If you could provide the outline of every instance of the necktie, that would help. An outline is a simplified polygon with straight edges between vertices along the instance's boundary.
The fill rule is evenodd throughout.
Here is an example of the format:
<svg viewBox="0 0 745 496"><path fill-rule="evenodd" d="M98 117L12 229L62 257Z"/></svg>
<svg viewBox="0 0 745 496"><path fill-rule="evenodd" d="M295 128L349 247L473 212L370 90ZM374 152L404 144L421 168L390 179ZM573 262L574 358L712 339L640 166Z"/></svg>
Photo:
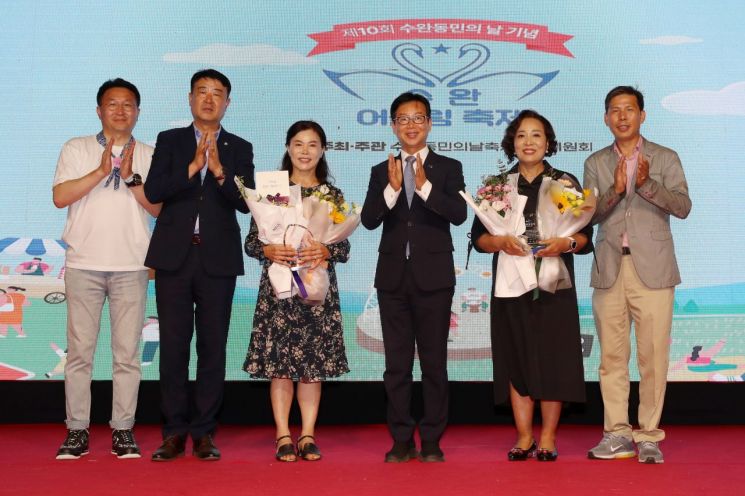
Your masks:
<svg viewBox="0 0 745 496"><path fill-rule="evenodd" d="M412 202L415 190L415 175L413 165L416 159L414 156L410 156L405 159L406 163L404 168L403 175L406 196L409 207L411 207Z"/></svg>
<svg viewBox="0 0 745 496"><path fill-rule="evenodd" d="M413 166L416 159L414 156L410 156L405 159L406 164L403 171L405 191L409 207L411 207L415 189L415 176ZM405 255L407 260L410 258L410 245L407 240Z"/></svg>

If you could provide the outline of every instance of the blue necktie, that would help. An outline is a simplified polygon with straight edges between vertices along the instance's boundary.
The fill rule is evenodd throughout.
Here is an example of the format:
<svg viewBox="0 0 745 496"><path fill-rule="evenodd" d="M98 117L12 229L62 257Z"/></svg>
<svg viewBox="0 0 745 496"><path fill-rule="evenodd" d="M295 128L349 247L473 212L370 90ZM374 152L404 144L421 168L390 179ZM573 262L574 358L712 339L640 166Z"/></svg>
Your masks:
<svg viewBox="0 0 745 496"><path fill-rule="evenodd" d="M409 207L411 207L412 202L415 190L415 175L413 165L416 160L415 156L410 156L405 159L406 164L404 168L403 175L406 196Z"/></svg>
<svg viewBox="0 0 745 496"><path fill-rule="evenodd" d="M413 165L416 159L414 156L410 156L405 159L406 164L403 171L405 191L409 207L411 207L415 190L415 175ZM410 256L410 245L407 240L406 249L406 259L408 260Z"/></svg>

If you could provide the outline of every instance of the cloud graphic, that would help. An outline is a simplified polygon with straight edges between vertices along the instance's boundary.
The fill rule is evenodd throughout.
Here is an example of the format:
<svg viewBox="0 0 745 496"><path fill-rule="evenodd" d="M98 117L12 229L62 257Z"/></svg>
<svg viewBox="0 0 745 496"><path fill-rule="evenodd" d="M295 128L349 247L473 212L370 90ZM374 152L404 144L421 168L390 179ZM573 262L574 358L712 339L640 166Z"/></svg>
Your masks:
<svg viewBox="0 0 745 496"><path fill-rule="evenodd" d="M655 38L643 39L639 41L640 44L647 45L662 45L669 46L685 44L698 43L703 42L703 39L679 35L678 36L672 35L667 36L660 36Z"/></svg>
<svg viewBox="0 0 745 496"><path fill-rule="evenodd" d="M668 110L677 113L691 115L724 115L745 116L745 81L741 81L729 85L717 91L701 90L695 90L676 93L664 97L661 102L662 106Z"/></svg>
<svg viewBox="0 0 745 496"><path fill-rule="evenodd" d="M173 120L168 122L168 126L171 128L180 127L186 127L192 124L192 120L186 119L182 119L184 120Z"/></svg>
<svg viewBox="0 0 745 496"><path fill-rule="evenodd" d="M256 44L239 46L227 44L210 44L189 52L176 52L166 53L163 57L164 62L179 63L196 63L208 65L223 66L268 65L284 65L288 66L310 64L317 64L318 61L297 52L287 51L273 45L261 44Z"/></svg>

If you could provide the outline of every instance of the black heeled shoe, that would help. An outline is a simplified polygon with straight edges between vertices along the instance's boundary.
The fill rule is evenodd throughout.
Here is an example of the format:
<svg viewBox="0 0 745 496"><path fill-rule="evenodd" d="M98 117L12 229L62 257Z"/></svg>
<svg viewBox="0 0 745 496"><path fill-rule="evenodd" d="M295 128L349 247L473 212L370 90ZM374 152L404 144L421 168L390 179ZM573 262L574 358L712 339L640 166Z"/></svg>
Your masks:
<svg viewBox="0 0 745 496"><path fill-rule="evenodd" d="M294 444L290 435L284 435L277 438L275 444L276 448L275 455L276 460L282 462L297 462L297 455ZM291 442L280 445L280 441L284 439L290 439Z"/></svg>
<svg viewBox="0 0 745 496"><path fill-rule="evenodd" d="M321 459L321 454L320 450L316 444L314 436L310 435L305 435L297 438L298 454L299 457L306 461L317 461ZM301 441L304 439L310 439L311 441L306 442L301 445Z"/></svg>
<svg viewBox="0 0 745 496"><path fill-rule="evenodd" d="M508 461L526 461L528 458L533 456L537 448L536 442L534 440L531 445L527 450L520 448L516 446L511 449L508 453Z"/></svg>
<svg viewBox="0 0 745 496"><path fill-rule="evenodd" d="M558 457L558 453L557 449L551 450L544 448L539 448L536 453L536 457L537 461L546 462L552 462L556 461Z"/></svg>

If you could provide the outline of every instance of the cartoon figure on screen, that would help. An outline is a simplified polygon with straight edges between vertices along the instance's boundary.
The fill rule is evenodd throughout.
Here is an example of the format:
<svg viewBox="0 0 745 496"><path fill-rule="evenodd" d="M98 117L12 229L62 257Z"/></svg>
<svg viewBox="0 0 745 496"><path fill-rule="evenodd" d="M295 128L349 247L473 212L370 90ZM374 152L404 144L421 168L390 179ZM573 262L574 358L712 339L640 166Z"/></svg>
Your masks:
<svg viewBox="0 0 745 496"><path fill-rule="evenodd" d="M49 379L53 378L55 376L64 374L64 368L66 364L67 360L67 349L63 349L53 342L51 342L50 347L59 358L58 362L53 369L45 373L45 377Z"/></svg>
<svg viewBox="0 0 745 496"><path fill-rule="evenodd" d="M25 288L10 285L5 293L0 293L0 338L5 338L8 334L8 328L14 328L17 338L26 338L27 336L23 328L24 308L30 306L31 302L23 293Z"/></svg>
<svg viewBox="0 0 745 496"><path fill-rule="evenodd" d="M35 257L30 261L24 262L20 264L16 267L16 272L23 275L43 276L49 273L53 268L53 267L43 262L40 257Z"/></svg>
<svg viewBox="0 0 745 496"><path fill-rule="evenodd" d="M475 287L471 287L461 295L462 304L461 305L461 311L473 313L485 312L488 308L487 295L481 291L477 290Z"/></svg>

